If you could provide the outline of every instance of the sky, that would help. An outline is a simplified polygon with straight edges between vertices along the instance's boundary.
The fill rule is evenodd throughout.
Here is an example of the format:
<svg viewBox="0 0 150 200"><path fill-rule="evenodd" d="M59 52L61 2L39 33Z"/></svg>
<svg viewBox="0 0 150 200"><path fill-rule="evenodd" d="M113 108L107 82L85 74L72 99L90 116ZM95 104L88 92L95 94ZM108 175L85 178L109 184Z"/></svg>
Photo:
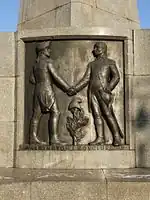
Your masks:
<svg viewBox="0 0 150 200"><path fill-rule="evenodd" d="M20 0L0 0L0 31L16 31L18 19L19 8L19 4ZM140 18L141 28L146 29L150 28L150 0L138 0L139 18ZM114 0L109 0L112 1Z"/></svg>

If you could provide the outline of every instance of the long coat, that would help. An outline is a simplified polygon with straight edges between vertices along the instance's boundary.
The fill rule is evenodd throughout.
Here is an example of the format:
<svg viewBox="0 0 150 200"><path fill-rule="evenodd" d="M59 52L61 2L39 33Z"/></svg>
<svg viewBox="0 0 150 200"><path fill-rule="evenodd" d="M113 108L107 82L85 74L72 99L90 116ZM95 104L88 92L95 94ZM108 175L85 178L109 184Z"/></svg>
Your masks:
<svg viewBox="0 0 150 200"><path fill-rule="evenodd" d="M115 61L110 59L106 57L102 57L104 58L97 59L93 61L88 64L87 69L81 80L77 83L75 87L77 91L77 92L81 90L88 85L88 103L90 113L91 111L91 103L92 95L95 95L95 93L101 91L99 92L109 91L111 94L111 91L115 88L118 83L120 79L120 77Z"/></svg>

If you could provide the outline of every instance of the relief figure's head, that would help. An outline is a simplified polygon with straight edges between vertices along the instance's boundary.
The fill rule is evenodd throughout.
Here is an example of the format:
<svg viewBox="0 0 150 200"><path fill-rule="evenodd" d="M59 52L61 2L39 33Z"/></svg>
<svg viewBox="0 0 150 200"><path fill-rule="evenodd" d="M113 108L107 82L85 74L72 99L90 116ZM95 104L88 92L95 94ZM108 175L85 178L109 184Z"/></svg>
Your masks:
<svg viewBox="0 0 150 200"><path fill-rule="evenodd" d="M105 42L97 42L94 44L93 51L92 52L94 57L97 58L102 57L106 57L107 55L107 46Z"/></svg>
<svg viewBox="0 0 150 200"><path fill-rule="evenodd" d="M43 55L49 58L51 54L51 41L43 41L45 42L41 42L37 43L36 48L36 52L37 56Z"/></svg>

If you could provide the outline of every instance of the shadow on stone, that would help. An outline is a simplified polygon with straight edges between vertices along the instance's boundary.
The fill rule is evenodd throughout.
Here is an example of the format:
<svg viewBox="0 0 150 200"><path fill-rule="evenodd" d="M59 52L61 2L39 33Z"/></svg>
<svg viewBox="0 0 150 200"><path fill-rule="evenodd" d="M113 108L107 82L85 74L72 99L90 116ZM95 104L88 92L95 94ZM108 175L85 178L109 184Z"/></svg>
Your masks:
<svg viewBox="0 0 150 200"><path fill-rule="evenodd" d="M141 107L138 112L136 118L136 124L135 124L137 128L142 129L146 127L148 125L149 121L149 114L146 109L145 107Z"/></svg>
<svg viewBox="0 0 150 200"><path fill-rule="evenodd" d="M144 154L145 150L145 146L146 145L142 144L139 146L138 153L138 158L139 156L138 165L139 167L143 167L145 163L145 159Z"/></svg>

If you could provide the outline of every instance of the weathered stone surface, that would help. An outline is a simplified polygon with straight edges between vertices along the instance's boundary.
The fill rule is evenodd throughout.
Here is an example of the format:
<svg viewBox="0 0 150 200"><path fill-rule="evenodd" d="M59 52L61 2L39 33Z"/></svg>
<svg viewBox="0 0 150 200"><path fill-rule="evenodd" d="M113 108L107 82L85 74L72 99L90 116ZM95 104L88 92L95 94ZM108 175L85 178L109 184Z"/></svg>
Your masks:
<svg viewBox="0 0 150 200"><path fill-rule="evenodd" d="M149 120L149 112L150 114L149 105L150 104L149 101L150 95L149 90L150 76L138 76L134 77L133 87L134 87L133 95L134 103L134 109L133 116L135 121L138 122L144 122L142 121L148 122ZM140 124L139 125L140 127ZM146 124L145 125L146 127Z"/></svg>
<svg viewBox="0 0 150 200"><path fill-rule="evenodd" d="M149 102L150 96L150 76L136 76L135 78L134 76L133 86L134 90L133 91L133 110L132 114L133 122L133 131L136 135L136 163L137 167L149 167L150 165L150 139L149 133L150 125L150 100Z"/></svg>
<svg viewBox="0 0 150 200"><path fill-rule="evenodd" d="M70 25L70 8L71 4L70 3L62 6L55 10L55 9L45 13L45 14L39 16L31 19L32 20L27 21L24 23L20 24L18 28L22 29L20 30L28 29L30 29L29 30L34 28L35 29L43 29L51 27L51 28L58 27L66 27Z"/></svg>
<svg viewBox="0 0 150 200"><path fill-rule="evenodd" d="M70 17L71 9L70 11L71 4L70 3L63 6L56 10L55 21L55 27L63 27L67 26L66 27L70 25ZM47 27L48 29L48 24Z"/></svg>
<svg viewBox="0 0 150 200"><path fill-rule="evenodd" d="M33 29L34 26L34 29L42 29L47 28L49 27L54 28L56 23L55 24L56 20L56 12L57 11L53 10L49 12L48 12L43 15L40 15L39 17L31 19L32 20L27 21L24 23L18 25L18 29L24 30L25 29L29 29L27 30Z"/></svg>
<svg viewBox="0 0 150 200"><path fill-rule="evenodd" d="M135 0L129 1L131 0L116 0L112 2L111 1L111 5L110 5L110 1L108 0L96 0L96 6L101 9L108 12L121 16L123 19L123 17L127 19L127 18L131 20L139 22L137 7L137 1Z"/></svg>
<svg viewBox="0 0 150 200"><path fill-rule="evenodd" d="M106 182L102 170L71 170L65 171L67 170L42 170L20 169L0 169L0 181L1 179L0 191L1 193L0 200L4 200L11 199L15 200L19 199L26 200L31 200L35 199L39 200L46 199L44 200L55 199L66 199L64 200L71 199L76 199L95 200L99 199L102 200L106 200ZM20 189L20 193L18 193L19 191Z"/></svg>
<svg viewBox="0 0 150 200"><path fill-rule="evenodd" d="M133 110L132 114L133 116L133 120L138 123L139 124L137 124L140 129L140 125L142 129L142 125L143 125L143 128L147 126L145 125L148 124L150 119L150 100L149 102L150 96L150 77L149 75L147 76L134 76L133 81L133 89L134 87L133 94ZM141 124L143 123L141 122L147 122L146 124Z"/></svg>
<svg viewBox="0 0 150 200"><path fill-rule="evenodd" d="M133 62L134 60L133 55L134 57L133 52L133 48L134 48L133 44L133 40L131 39L127 40L126 40L125 44L124 42L125 51L124 54L125 52L124 56L125 68L125 75L133 75L134 67L134 62Z"/></svg>
<svg viewBox="0 0 150 200"><path fill-rule="evenodd" d="M27 183L15 183L11 184L4 184L0 185L0 200L11 200L9 199L14 200L30 200L30 189L29 191L30 185Z"/></svg>
<svg viewBox="0 0 150 200"><path fill-rule="evenodd" d="M121 0L123 1L116 0L110 5L109 1L104 1L96 0L98 1L90 0L87 1L83 0L78 1L74 0L53 0L50 2L47 0L43 0L41 4L39 0L33 1L34 0L26 1L23 0L21 6L20 21L19 30L27 28L32 29L36 29L34 28L40 29L42 23L44 28L56 27L69 26L91 26L91 25L95 26L116 27L120 28L119 26L126 28L139 28L139 22L137 8L136 4L136 0L132 1L132 3L128 0L129 1ZM56 10L56 13L61 13L61 22L57 24L57 19L59 22L59 17L56 15L52 15L49 13L55 13ZM49 21L48 18L50 14L53 22L56 18L55 26L51 21L49 17ZM66 25L66 19L70 21ZM35 27L34 25L35 22Z"/></svg>
<svg viewBox="0 0 150 200"><path fill-rule="evenodd" d="M0 139L1 137L0 144L0 167L13 167L13 160L14 148L13 150L14 146L14 122L0 122Z"/></svg>
<svg viewBox="0 0 150 200"><path fill-rule="evenodd" d="M134 69L134 74L137 75L150 75L150 43L150 30L135 30L134 33L134 60L135 64Z"/></svg>
<svg viewBox="0 0 150 200"><path fill-rule="evenodd" d="M85 36L85 35L90 37L91 36L101 36L110 38L111 37L118 37L123 36L121 37L126 37L130 40L132 40L132 30L126 29L120 29L104 27L97 27L91 26L93 27L64 27L54 28L40 29L30 30L26 29L22 31L19 31L18 34L17 40L19 41L18 46L18 51L22 53L19 54L20 57L21 55L21 60L19 57L20 65L22 62L23 68L21 69L24 69L24 46L26 45L23 45L22 39L25 41L33 41L33 37L35 41L42 37L44 38L48 38L51 36L59 36L63 35L68 36L72 35L77 36Z"/></svg>
<svg viewBox="0 0 150 200"><path fill-rule="evenodd" d="M16 200L16 195L18 195L18 198L25 200L30 200L35 199L39 200L46 199L44 200L51 199L74 199L97 200L95 199L106 200L106 183L104 175L102 170L48 170L42 170L20 169L0 169L0 177L1 181L0 192L2 190L2 194L3 200L8 199L6 193L9 194L9 198L12 197L11 199ZM20 194L17 193L20 188ZM22 198L19 196L22 195Z"/></svg>
<svg viewBox="0 0 150 200"><path fill-rule="evenodd" d="M74 200L78 199L79 200L106 200L106 188L105 184L96 182L88 183L90 182L52 182L48 183L38 182L36 183L32 183L31 188L32 197L31 200L35 200L33 199L40 200L44 199L47 200L51 199L60 200L64 200L70 199Z"/></svg>
<svg viewBox="0 0 150 200"><path fill-rule="evenodd" d="M19 149L20 144L23 144L24 140L24 121L22 120L18 120L16 123L16 133L15 131L16 137L16 142L15 140L16 144L16 148Z"/></svg>
<svg viewBox="0 0 150 200"><path fill-rule="evenodd" d="M14 122L15 96L14 98L15 90L15 55L16 51L15 44L15 33L10 32L4 33L6 32L1 32L0 35L0 50L1 54L0 59L0 66L1 64L0 71L0 100L1 98L0 105L0 156L0 167L11 167L13 166L14 140Z"/></svg>
<svg viewBox="0 0 150 200"><path fill-rule="evenodd" d="M77 0L79 1L75 0L70 0L72 3L77 2L79 2L83 4L89 5L93 7L97 7L95 6L97 5L95 0ZM59 0L59 1L60 1L61 0Z"/></svg>
<svg viewBox="0 0 150 200"><path fill-rule="evenodd" d="M86 4L84 4L77 2L73 2L71 5L71 7L70 26L90 26L94 25L92 22L92 13L93 9L90 5Z"/></svg>
<svg viewBox="0 0 150 200"><path fill-rule="evenodd" d="M126 129L126 140L127 144L130 144L130 149L135 149L135 134L133 130L133 89L134 91L133 84L133 76L131 75L126 75L125 78L125 113Z"/></svg>
<svg viewBox="0 0 150 200"><path fill-rule="evenodd" d="M0 105L0 121L14 121L14 97L15 83L15 79L13 78L0 78L0 100L1 98Z"/></svg>
<svg viewBox="0 0 150 200"><path fill-rule="evenodd" d="M15 74L15 33L11 32L0 32L0 50L1 54L0 59L0 77L2 77L6 76L6 77L10 76L14 76Z"/></svg>
<svg viewBox="0 0 150 200"><path fill-rule="evenodd" d="M108 183L108 200L140 200L149 200L150 192L150 183L144 183L136 182L132 183L126 182L128 183L121 182L117 183L113 182L114 183L109 182L111 183Z"/></svg>
<svg viewBox="0 0 150 200"><path fill-rule="evenodd" d="M145 168L133 168L131 169L105 169L103 170L105 178L107 181L108 182L116 182L114 183L121 182L149 182L150 180L150 170Z"/></svg>
<svg viewBox="0 0 150 200"><path fill-rule="evenodd" d="M108 199L111 200L135 200L142 200L144 199L149 200L150 192L150 185L149 181L150 181L149 169L142 169L139 168L135 169L131 169L119 170L121 169L115 170L104 170L104 174L108 184L107 183L108 193Z"/></svg>
<svg viewBox="0 0 150 200"><path fill-rule="evenodd" d="M16 112L17 116L17 121L23 120L24 114L24 109L23 111L24 103L24 90L22 90L24 87L24 76L20 76L16 78L17 87L16 90L16 96L17 94L20 99L17 101L17 114Z"/></svg>
<svg viewBox="0 0 150 200"><path fill-rule="evenodd" d="M145 130L144 128L140 130L135 130L136 132L136 166L139 167L150 167L150 137L149 132L150 128L150 124L147 124ZM147 122L143 122L143 124L145 123Z"/></svg>
<svg viewBox="0 0 150 200"><path fill-rule="evenodd" d="M60 170L52 169L54 170L38 169L12 169L0 168L0 200L7 200L9 199L16 200L20 199L25 200L34 200L32 199L41 200L57 199L62 200L73 199L96 200L94 199L107 200L105 199L114 200L149 200L150 192L150 169L131 169L89 170L77 170L73 169L69 170Z"/></svg>
<svg viewBox="0 0 150 200"><path fill-rule="evenodd" d="M71 0L50 0L52 1L46 0L41 1L37 0L29 0L27 1L21 0L20 17L19 22L21 23L25 21L32 20L30 19L36 18L49 12L57 8L61 7L66 4L71 2L69 1Z"/></svg>
<svg viewBox="0 0 150 200"><path fill-rule="evenodd" d="M58 181L56 182L63 181L70 181L77 182L81 181L96 182L104 183L105 181L105 177L103 172L100 168L100 170L86 170L72 169L68 170L64 169L31 169L11 168L0 168L0 177L1 183L6 184L16 182L22 182L47 181Z"/></svg>
<svg viewBox="0 0 150 200"><path fill-rule="evenodd" d="M20 167L25 168L36 168L67 169L90 169L111 168L131 168L135 167L134 157L135 157L134 151L125 150L111 151L105 151L101 150L101 151L70 151L65 152L61 151L17 151L17 157L16 166L20 168Z"/></svg>
<svg viewBox="0 0 150 200"><path fill-rule="evenodd" d="M127 182L131 183L136 182L146 182L146 183L150 182L150 169L148 168L142 168L120 169L102 169L98 170L98 169L93 170L89 169L85 170L77 169L32 169L10 168L0 168L0 176L1 184L6 184L16 182L16 183L21 182L39 182L43 181L56 182L62 181L60 182L67 181L80 182L80 181L105 183L110 182L110 183L115 182L113 183L122 182Z"/></svg>
<svg viewBox="0 0 150 200"><path fill-rule="evenodd" d="M116 28L120 29L122 26L122 28L137 29L139 28L139 23L131 20L127 18L122 17L119 15L117 15L114 13L109 12L102 9L94 8L93 8L91 12L92 12L92 17L91 21L93 26L100 26Z"/></svg>

